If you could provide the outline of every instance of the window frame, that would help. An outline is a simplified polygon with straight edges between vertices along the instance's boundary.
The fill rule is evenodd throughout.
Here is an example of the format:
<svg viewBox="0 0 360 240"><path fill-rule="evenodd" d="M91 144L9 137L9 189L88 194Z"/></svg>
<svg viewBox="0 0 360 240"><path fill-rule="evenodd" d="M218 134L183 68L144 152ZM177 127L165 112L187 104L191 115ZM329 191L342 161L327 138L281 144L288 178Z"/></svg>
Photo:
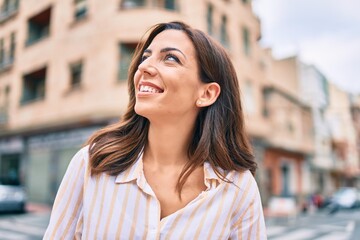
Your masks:
<svg viewBox="0 0 360 240"><path fill-rule="evenodd" d="M27 36L25 46L29 46L41 41L42 40L48 38L50 35L51 22L52 12L52 8L51 6L46 8L40 12L27 19Z"/></svg>
<svg viewBox="0 0 360 240"><path fill-rule="evenodd" d="M118 47L119 56L118 65L118 71L117 80L120 82L124 82L128 80L128 73L132 58L138 43L136 42L119 42Z"/></svg>
<svg viewBox="0 0 360 240"><path fill-rule="evenodd" d="M81 87L81 86L83 83L83 79L84 65L83 60L78 60L78 61L70 63L69 66L70 84L70 88L73 89ZM74 79L77 79L75 82Z"/></svg>
<svg viewBox="0 0 360 240"><path fill-rule="evenodd" d="M46 95L46 89L47 70L47 66L40 68L23 75L22 80L22 88L20 104L23 105L27 105L31 103L41 101L45 99ZM31 89L27 91L26 87L32 88ZM29 83L30 80L33 83Z"/></svg>
<svg viewBox="0 0 360 240"><path fill-rule="evenodd" d="M88 14L88 1L86 0L73 0L74 8L74 14L73 16L75 21L80 21L87 18Z"/></svg>

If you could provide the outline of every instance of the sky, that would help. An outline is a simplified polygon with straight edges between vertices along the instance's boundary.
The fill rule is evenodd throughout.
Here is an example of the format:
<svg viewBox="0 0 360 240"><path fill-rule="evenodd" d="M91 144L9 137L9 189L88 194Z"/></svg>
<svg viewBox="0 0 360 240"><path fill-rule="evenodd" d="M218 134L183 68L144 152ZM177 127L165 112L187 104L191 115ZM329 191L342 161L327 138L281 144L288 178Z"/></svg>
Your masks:
<svg viewBox="0 0 360 240"><path fill-rule="evenodd" d="M348 92L360 94L360 0L253 0L252 2L255 14L260 18L262 27L262 34L261 45L265 47L272 47L274 58L282 58L297 55L305 63L315 65L328 79L328 80Z"/></svg>

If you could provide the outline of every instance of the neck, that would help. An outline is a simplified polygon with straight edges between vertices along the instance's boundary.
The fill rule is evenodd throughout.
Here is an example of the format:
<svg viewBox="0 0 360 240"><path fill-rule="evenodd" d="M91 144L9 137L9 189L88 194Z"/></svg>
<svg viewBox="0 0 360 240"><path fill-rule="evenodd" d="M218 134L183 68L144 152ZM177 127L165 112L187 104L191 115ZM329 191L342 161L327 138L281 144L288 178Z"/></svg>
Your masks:
<svg viewBox="0 0 360 240"><path fill-rule="evenodd" d="M193 136L193 127L188 127L189 125L184 124L178 121L179 124L174 124L174 123L166 125L164 123L160 124L154 124L150 123L148 135L148 142L145 148L144 155L144 162L149 163L155 168L178 167L183 167L188 160L188 150L190 142Z"/></svg>

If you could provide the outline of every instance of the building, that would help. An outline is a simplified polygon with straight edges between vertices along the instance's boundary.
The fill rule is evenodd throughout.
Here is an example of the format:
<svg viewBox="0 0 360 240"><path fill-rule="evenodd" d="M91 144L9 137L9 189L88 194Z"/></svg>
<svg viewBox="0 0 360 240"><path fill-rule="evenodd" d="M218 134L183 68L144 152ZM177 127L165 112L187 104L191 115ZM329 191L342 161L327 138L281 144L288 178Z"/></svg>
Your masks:
<svg viewBox="0 0 360 240"><path fill-rule="evenodd" d="M155 23L167 21L181 20L209 33L227 48L232 58L239 77L245 103L249 132L254 144L256 155L260 166L265 152L263 139L269 132L262 112L263 106L264 65L262 61L262 51L257 42L260 37L260 22L253 13L250 1L220 0L201 0L197 1L185 0L110 0L105 4L99 0L0 0L0 160L2 173L14 172L16 176L27 188L30 201L51 204L65 170L72 156L95 130L118 120L120 115L125 111L127 104L127 71L133 50L145 31ZM265 180L260 173L258 177L262 187Z"/></svg>
<svg viewBox="0 0 360 240"><path fill-rule="evenodd" d="M332 177L335 188L343 186L354 186L356 183L359 170L359 157L357 149L357 140L356 129L353 123L353 119L351 113L351 104L349 94L333 84L329 84L329 89L330 103L325 115L330 127L333 151L332 154L333 165Z"/></svg>
<svg viewBox="0 0 360 240"><path fill-rule="evenodd" d="M294 199L299 204L305 203L307 196L311 193L310 170L310 161L314 152L314 146L312 116L311 108L301 101L300 90L300 80L299 61L297 57L292 57L276 60L271 57L271 53L268 49L267 54L267 60L268 70L266 76L266 86L263 90L265 104L263 110L272 131L266 138L267 143L264 160L265 175L268 183L266 196L274 196Z"/></svg>
<svg viewBox="0 0 360 240"><path fill-rule="evenodd" d="M331 177L334 167L334 161L333 156L331 130L325 115L330 104L329 85L327 78L314 65L310 65L300 62L298 66L300 75L300 95L303 102L310 106L313 120L314 155L311 159L310 163L311 169L311 181L318 184L311 184L311 193L318 193L326 196L332 193L335 187Z"/></svg>
<svg viewBox="0 0 360 240"><path fill-rule="evenodd" d="M356 149L358 156L358 165L359 167L356 172L355 175L357 179L357 180L354 185L360 188L360 94L357 95L353 94L350 99L351 109L352 118L354 125L356 136Z"/></svg>

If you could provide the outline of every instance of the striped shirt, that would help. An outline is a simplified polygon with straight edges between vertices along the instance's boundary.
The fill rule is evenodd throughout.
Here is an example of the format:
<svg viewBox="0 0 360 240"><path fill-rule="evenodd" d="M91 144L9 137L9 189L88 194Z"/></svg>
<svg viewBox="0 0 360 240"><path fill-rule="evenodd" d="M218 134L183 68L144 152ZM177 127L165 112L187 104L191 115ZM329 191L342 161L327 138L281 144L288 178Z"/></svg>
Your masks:
<svg viewBox="0 0 360 240"><path fill-rule="evenodd" d="M95 177L90 176L88 165L88 147L85 147L76 154L71 161L61 184L54 203L48 227L45 234L44 239L266 239L266 231L260 197L257 185L250 171L241 172L229 171L226 176L232 183L224 182L217 176L209 163L205 162L204 167L204 182L207 188L192 201L183 208L161 219L160 214L160 204L144 176L143 169L142 154L130 168L116 176L110 176L106 174L101 174Z"/></svg>

